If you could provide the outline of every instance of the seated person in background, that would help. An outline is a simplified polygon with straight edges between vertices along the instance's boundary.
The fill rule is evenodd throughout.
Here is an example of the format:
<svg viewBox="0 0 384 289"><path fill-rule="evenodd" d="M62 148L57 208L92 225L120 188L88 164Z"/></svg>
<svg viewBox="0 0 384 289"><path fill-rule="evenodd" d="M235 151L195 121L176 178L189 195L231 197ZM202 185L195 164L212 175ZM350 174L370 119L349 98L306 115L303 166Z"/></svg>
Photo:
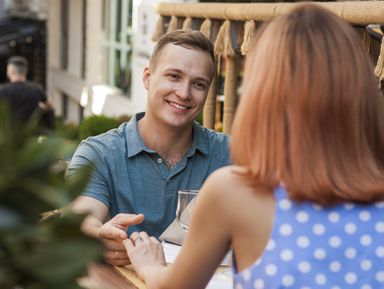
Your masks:
<svg viewBox="0 0 384 289"><path fill-rule="evenodd" d="M49 115L53 115L53 110L51 105L48 101L45 92L41 86L33 82L27 81L28 61L23 56L14 56L9 59L7 65L7 76L10 82L4 85L0 89L0 102L4 101L9 104L10 112L13 121L23 124L31 120L33 116L38 117L45 124L39 123L45 126L46 129L53 129L54 125L54 119Z"/></svg>
<svg viewBox="0 0 384 289"><path fill-rule="evenodd" d="M259 31L252 49L246 60L242 95L232 130L231 151L234 165L220 169L211 175L201 189L196 201L187 238L174 264L166 266L161 244L144 232L134 233L124 242L130 259L138 274L150 288L204 288L229 248L233 250L234 288L384 288L384 109L371 63L364 51L359 38L350 26L330 11L313 4L304 4L293 9L290 13L277 17Z"/></svg>
<svg viewBox="0 0 384 289"><path fill-rule="evenodd" d="M143 82L148 94L146 112L134 115L128 123L124 123L118 128L98 136L89 138L81 143L69 164L68 177L74 175L79 168L89 164L95 169L85 193L74 201L73 206L74 211L90 213L83 226L85 232L103 240L105 245L105 260L113 265L123 265L129 262L122 240L127 238L127 228L129 233L145 230L157 237L170 225L175 218L178 189L199 189L209 174L219 168L229 164L228 136L202 127L194 121L202 111L215 70L215 62L212 44L201 32L187 30L179 30L165 34L158 42L151 57L149 66L143 70Z"/></svg>

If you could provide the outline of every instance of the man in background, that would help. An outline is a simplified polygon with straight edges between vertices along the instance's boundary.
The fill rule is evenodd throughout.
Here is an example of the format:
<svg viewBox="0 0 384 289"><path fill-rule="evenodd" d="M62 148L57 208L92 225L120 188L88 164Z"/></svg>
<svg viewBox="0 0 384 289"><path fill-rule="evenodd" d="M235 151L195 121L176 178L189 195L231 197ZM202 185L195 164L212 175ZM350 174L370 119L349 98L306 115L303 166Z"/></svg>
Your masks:
<svg viewBox="0 0 384 289"><path fill-rule="evenodd" d="M52 107L48 101L45 92L41 86L33 82L27 81L28 65L27 59L21 56L13 56L8 60L7 67L7 76L10 82L4 85L0 89L0 102L6 102L8 103L12 120L18 123L23 124L27 123L34 116L38 117L40 121L40 125L46 129L53 129L54 119L54 115Z"/></svg>

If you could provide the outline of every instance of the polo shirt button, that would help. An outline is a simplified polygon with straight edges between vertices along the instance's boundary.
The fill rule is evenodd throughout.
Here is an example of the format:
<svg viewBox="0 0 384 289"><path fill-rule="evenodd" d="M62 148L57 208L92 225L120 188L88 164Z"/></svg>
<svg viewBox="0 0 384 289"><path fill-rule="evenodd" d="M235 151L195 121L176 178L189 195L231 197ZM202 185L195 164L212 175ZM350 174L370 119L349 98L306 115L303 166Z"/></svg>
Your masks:
<svg viewBox="0 0 384 289"><path fill-rule="evenodd" d="M163 161L163 159L162 158L158 158L158 160L157 160L160 165Z"/></svg>

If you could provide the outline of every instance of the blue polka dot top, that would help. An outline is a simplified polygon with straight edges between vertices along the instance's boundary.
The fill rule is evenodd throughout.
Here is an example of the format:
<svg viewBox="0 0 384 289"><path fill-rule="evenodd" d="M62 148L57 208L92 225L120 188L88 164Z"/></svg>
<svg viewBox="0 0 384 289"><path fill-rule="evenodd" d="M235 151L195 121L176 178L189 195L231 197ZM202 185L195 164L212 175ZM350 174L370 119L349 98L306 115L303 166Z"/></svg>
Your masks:
<svg viewBox="0 0 384 289"><path fill-rule="evenodd" d="M369 205L346 203L327 208L309 202L299 203L290 201L284 188L281 187L275 190L275 221L268 244L263 254L255 263L239 273L234 266L234 289L262 289L283 288L306 289L375 289L384 288L384 202L379 202Z"/></svg>

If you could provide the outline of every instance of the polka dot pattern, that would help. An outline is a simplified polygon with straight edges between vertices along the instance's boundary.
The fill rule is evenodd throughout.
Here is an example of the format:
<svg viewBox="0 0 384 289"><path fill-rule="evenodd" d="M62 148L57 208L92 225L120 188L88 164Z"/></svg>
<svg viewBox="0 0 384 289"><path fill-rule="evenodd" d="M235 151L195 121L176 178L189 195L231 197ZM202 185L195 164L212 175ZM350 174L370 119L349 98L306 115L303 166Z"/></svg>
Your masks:
<svg viewBox="0 0 384 289"><path fill-rule="evenodd" d="M347 203L329 207L324 207L309 202L299 203L288 200L285 189L281 187L275 190L276 208L276 213L274 225L269 241L261 257L252 265L245 270L238 272L234 269L234 288L245 289L270 289L277 288L322 289L326 288L335 289L363 289L384 288L384 202L377 202L371 205L364 205L352 203Z"/></svg>

